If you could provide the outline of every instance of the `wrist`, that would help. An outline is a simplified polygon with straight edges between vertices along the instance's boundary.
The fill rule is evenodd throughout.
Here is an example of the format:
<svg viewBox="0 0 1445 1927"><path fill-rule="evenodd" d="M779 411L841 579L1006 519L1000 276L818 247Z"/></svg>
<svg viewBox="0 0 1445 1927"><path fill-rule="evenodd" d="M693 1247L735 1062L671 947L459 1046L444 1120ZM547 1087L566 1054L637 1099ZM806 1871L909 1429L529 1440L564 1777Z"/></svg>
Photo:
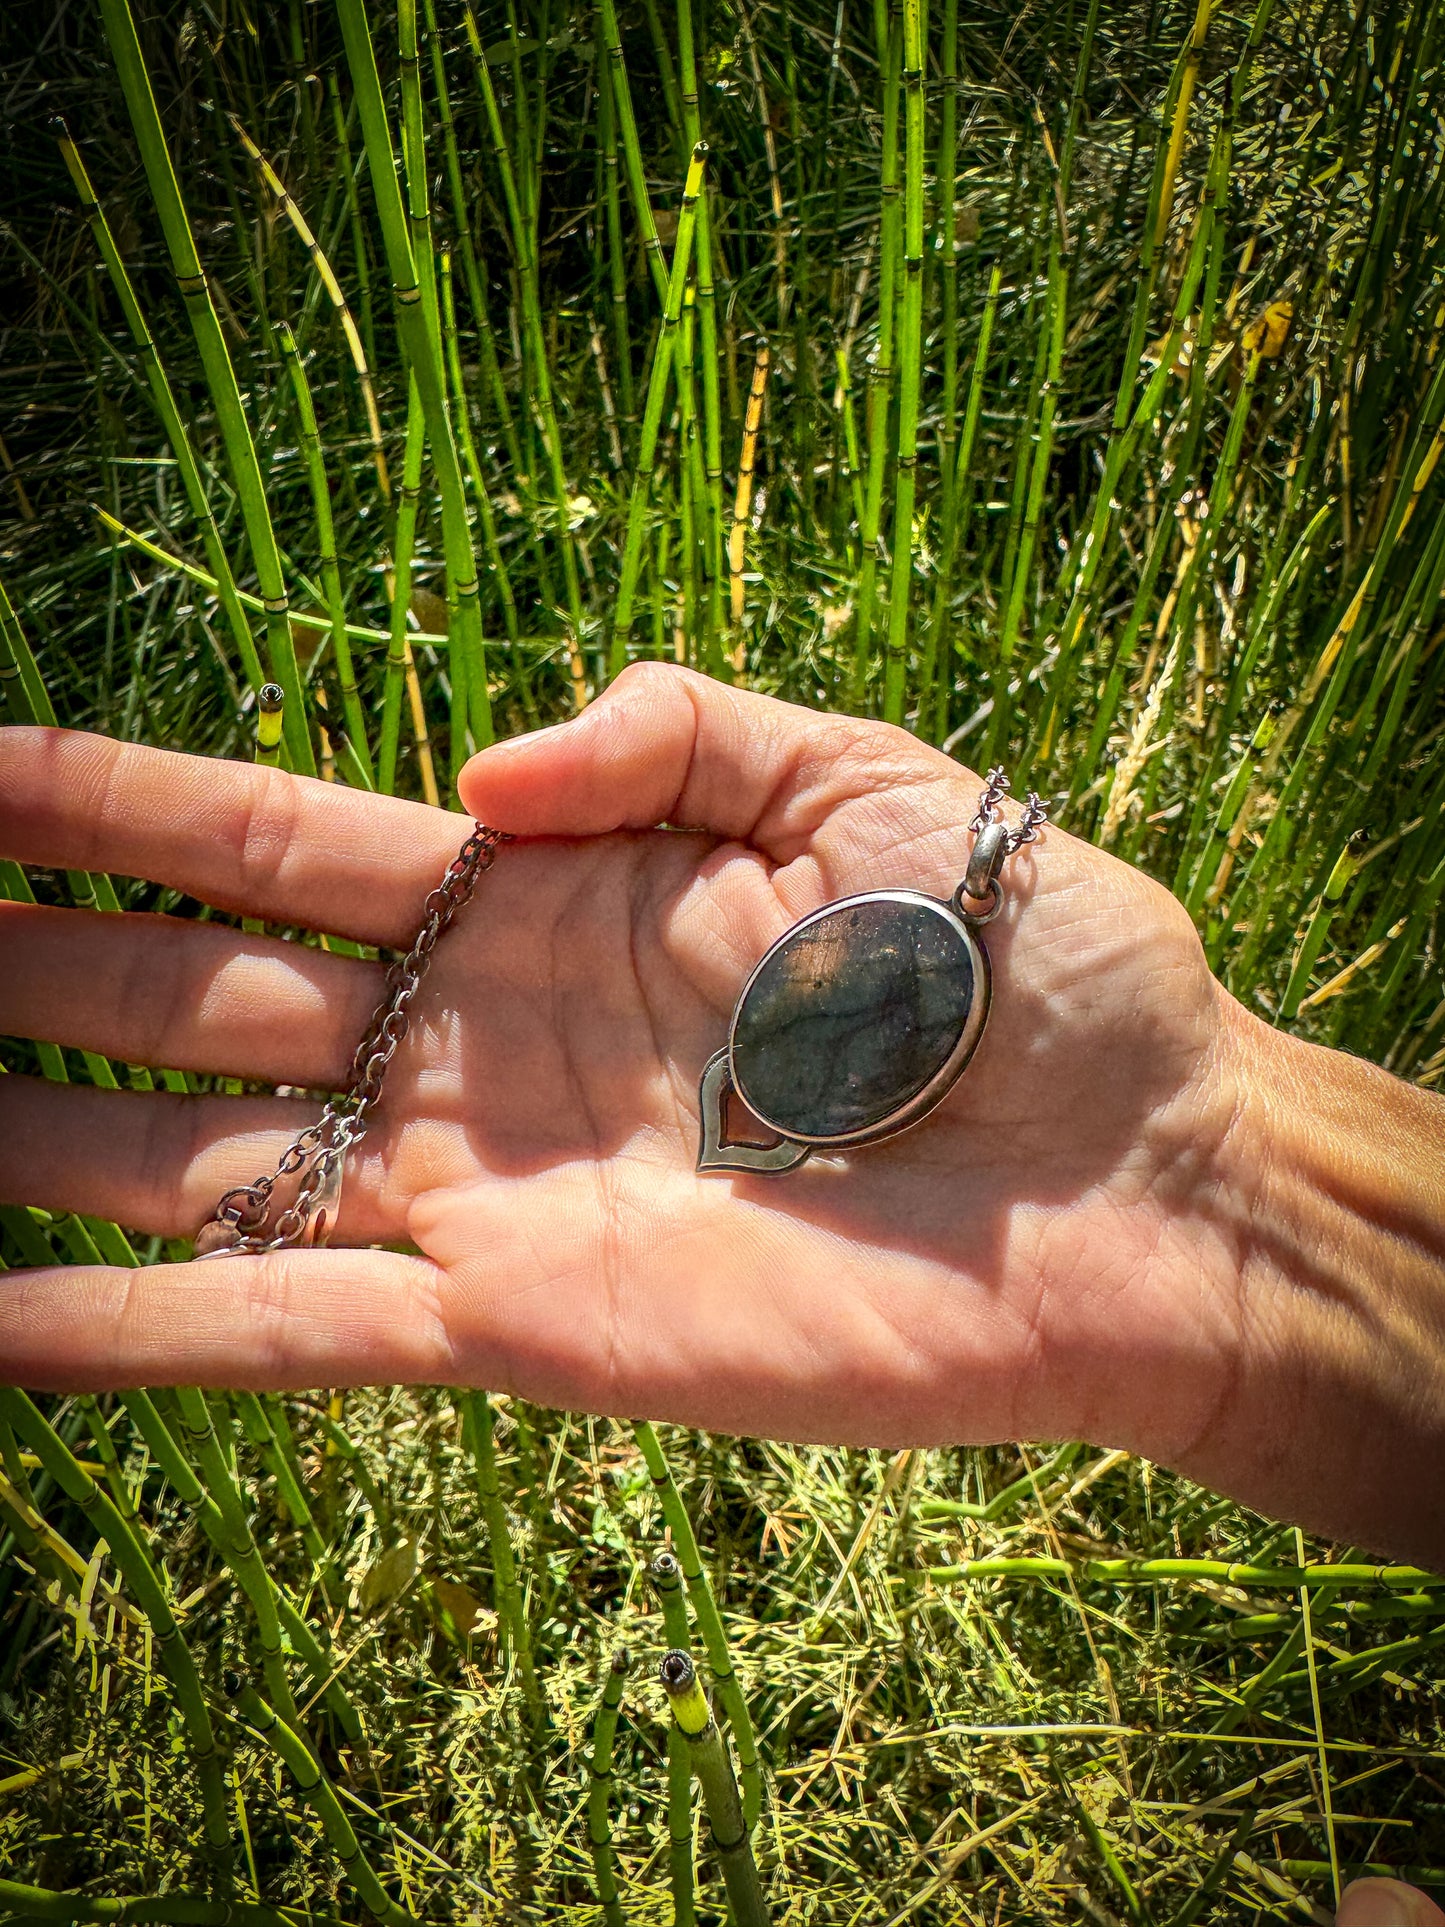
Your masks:
<svg viewBox="0 0 1445 1927"><path fill-rule="evenodd" d="M1438 1563L1445 1558L1445 1101L1356 1058L1275 1031L1221 992L1221 1075L1230 1092L1235 1122L1221 1145L1215 1194L1215 1219L1236 1250L1239 1332L1236 1383L1221 1420L1182 1468L1265 1509L1370 1550Z"/></svg>

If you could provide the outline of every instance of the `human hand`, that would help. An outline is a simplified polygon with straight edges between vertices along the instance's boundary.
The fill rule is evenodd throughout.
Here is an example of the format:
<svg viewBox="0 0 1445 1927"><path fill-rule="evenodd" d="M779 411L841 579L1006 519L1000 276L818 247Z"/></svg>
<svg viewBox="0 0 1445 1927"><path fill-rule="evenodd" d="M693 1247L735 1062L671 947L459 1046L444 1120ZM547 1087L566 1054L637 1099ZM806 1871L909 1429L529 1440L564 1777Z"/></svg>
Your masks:
<svg viewBox="0 0 1445 1927"><path fill-rule="evenodd" d="M1131 1446L1307 1523L1348 1528L1337 1467L1354 1431L1323 1412L1300 1447L1290 1368L1323 1405L1358 1372L1333 1303L1289 1289L1260 1308L1293 1207L1263 1195L1260 1161L1298 1050L1243 1013L1211 979L1188 917L1157 884L1057 829L1009 864L1007 910L987 934L996 987L989 1024L972 1066L938 1112L899 1139L777 1177L696 1176L697 1078L752 964L789 923L841 893L894 884L949 894L964 869L979 779L901 732L744 696L681 670L634 668L576 722L484 752L462 774L466 808L517 835L442 945L365 1145L352 1156L334 1246L124 1274L69 1269L11 1279L0 1294L0 1356L16 1380L46 1387L188 1381L276 1386L400 1379L482 1383L559 1405L801 1439L913 1444L1007 1437L1088 1437ZM464 831L458 817L246 767L193 761L77 736L12 732L0 777L0 848L23 861L140 874L246 915L401 946ZM380 991L380 966L178 919L100 918L6 906L0 925L0 1026L129 1060L309 1087L337 1085ZM315 1107L287 1099L114 1094L8 1079L0 1083L0 1195L172 1236L193 1235L221 1191L266 1169Z"/></svg>

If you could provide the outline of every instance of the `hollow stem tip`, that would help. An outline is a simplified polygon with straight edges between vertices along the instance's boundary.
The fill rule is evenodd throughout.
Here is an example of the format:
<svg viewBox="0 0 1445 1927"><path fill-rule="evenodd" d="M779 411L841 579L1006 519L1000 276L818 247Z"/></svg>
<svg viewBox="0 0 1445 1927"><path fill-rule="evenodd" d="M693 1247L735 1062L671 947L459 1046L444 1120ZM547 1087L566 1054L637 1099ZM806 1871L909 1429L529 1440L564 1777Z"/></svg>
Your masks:
<svg viewBox="0 0 1445 1927"><path fill-rule="evenodd" d="M681 1584L682 1574L680 1562L670 1550L662 1550L657 1553L651 1562L650 1573L655 1584L666 1591Z"/></svg>
<svg viewBox="0 0 1445 1927"><path fill-rule="evenodd" d="M681 1730L692 1738L702 1735L712 1722L711 1711L706 1697L697 1679L693 1661L687 1653L679 1649L672 1649L666 1653L660 1663L659 1676L668 1695L674 1719Z"/></svg>

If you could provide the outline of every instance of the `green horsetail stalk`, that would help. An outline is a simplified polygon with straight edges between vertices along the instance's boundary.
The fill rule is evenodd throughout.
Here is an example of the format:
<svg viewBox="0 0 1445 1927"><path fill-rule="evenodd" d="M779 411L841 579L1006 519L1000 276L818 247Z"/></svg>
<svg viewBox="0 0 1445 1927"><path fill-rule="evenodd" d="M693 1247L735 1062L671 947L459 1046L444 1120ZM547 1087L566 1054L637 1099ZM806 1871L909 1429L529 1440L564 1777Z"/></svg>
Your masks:
<svg viewBox="0 0 1445 1927"><path fill-rule="evenodd" d="M307 1804L311 1807L352 1888L372 1918L389 1927L416 1927L415 1917L390 1898L367 1857L345 1810L308 1742L275 1712L239 1674L228 1670L223 1681L226 1693L241 1717L284 1763Z"/></svg>
<svg viewBox="0 0 1445 1927"><path fill-rule="evenodd" d="M335 1605L345 1592L331 1551L320 1533L302 1484L260 1398L252 1392L232 1393L235 1410L248 1440L275 1483L277 1491L314 1564L318 1583L330 1603Z"/></svg>
<svg viewBox="0 0 1445 1927"><path fill-rule="evenodd" d="M185 1478L177 1454L162 1447L163 1461L167 1466L178 1496L199 1513L201 1523L252 1606L266 1685L290 1724L299 1727L300 1718L284 1668L281 1628L273 1589L247 1521L241 1492L234 1480L216 1434L205 1395L194 1388L179 1388L174 1395L192 1458L205 1482ZM167 1428L151 1400L136 1405L148 1444Z"/></svg>
<svg viewBox="0 0 1445 1927"><path fill-rule="evenodd" d="M699 201L695 239L697 301L702 381L703 456L706 507L705 534L706 573L708 582L707 664L715 673L721 665L715 660L722 623L723 496L719 365L710 196L705 182ZM679 68L684 135L690 149L703 140L698 91L691 0L677 0Z"/></svg>
<svg viewBox="0 0 1445 1927"><path fill-rule="evenodd" d="M523 320L554 501L555 527L562 554L570 626L569 661L574 707L580 710L586 702L585 668L581 654L583 615L577 557L571 526L571 505L554 402L542 315L535 219L523 205L482 38L470 5L464 8L464 23L504 193L520 285Z"/></svg>
<svg viewBox="0 0 1445 1927"><path fill-rule="evenodd" d="M170 1927L295 1927L290 1916L261 1904L174 1891L163 1895L99 1896L53 1891L0 1877L0 1906L7 1916L60 1923L94 1923L96 1927L125 1927L142 1920ZM308 1912L307 1919L318 1927L343 1927L337 1917Z"/></svg>
<svg viewBox="0 0 1445 1927"><path fill-rule="evenodd" d="M424 22L429 45L438 120L441 126L454 228L481 352L485 389L495 408L514 474L519 474L523 468L515 424L503 382L488 305L471 232L468 200L463 179L441 41L437 31L434 0L424 0Z"/></svg>
<svg viewBox="0 0 1445 1927"><path fill-rule="evenodd" d="M430 316L416 261L363 0L335 0L357 104L395 300L398 330L423 408L441 500L444 551L455 604L449 637L455 677L458 667L468 691L471 727L479 747L491 741L493 734L480 618L478 578L467 517L461 472L447 409L434 288Z"/></svg>
<svg viewBox="0 0 1445 1927"><path fill-rule="evenodd" d="M191 510L200 527L203 547L215 579L217 596L233 637L244 675L252 689L259 689L265 677L193 451L156 346L78 150L63 120L57 118L52 124L60 150L130 332L139 352L156 409L170 444Z"/></svg>
<svg viewBox="0 0 1445 1927"><path fill-rule="evenodd" d="M668 1694L674 1724L684 1737L709 1819L712 1843L719 1857L735 1927L767 1927L769 1917L727 1748L696 1675L692 1659L684 1650L670 1650L660 1662L659 1677Z"/></svg>
<svg viewBox="0 0 1445 1927"><path fill-rule="evenodd" d="M761 1776L754 1734L746 1702L733 1666L727 1638L709 1580L703 1567L691 1521L652 1424L640 1420L633 1428L670 1531L714 1681L738 1749L745 1813L749 1830L756 1825L761 1808Z"/></svg>
<svg viewBox="0 0 1445 1927"><path fill-rule="evenodd" d="M339 571L330 492L322 445L309 385L293 331L285 320L276 323L275 332L287 369L296 403L300 442L312 500L318 545L321 582L330 621L330 631L347 733L366 778L364 788L375 786L367 741L366 726L346 629L345 600Z"/></svg>
<svg viewBox="0 0 1445 1927"><path fill-rule="evenodd" d="M401 488L397 502L392 542L393 576L390 632L383 692L382 726L378 754L378 787L384 794L394 794L399 750L401 709L408 662L407 619L410 605L412 560L425 438L425 415L414 374L408 382L408 407Z"/></svg>
<svg viewBox="0 0 1445 1927"><path fill-rule="evenodd" d="M614 1774L614 1743L625 1681L631 1665L628 1649L620 1647L614 1652L593 1724L593 1743L588 1770L588 1832L598 1895L607 1927L626 1927L616 1877L609 1810L609 1793Z"/></svg>
<svg viewBox="0 0 1445 1927"><path fill-rule="evenodd" d="M211 1720L195 1663L177 1623L163 1581L137 1529L128 1522L112 1500L83 1469L24 1391L0 1386L0 1414L18 1436L28 1441L43 1467L67 1498L76 1504L108 1546L112 1560L151 1627L157 1653L175 1691L176 1705L198 1780L208 1846L218 1858L229 1858L231 1840L224 1783Z"/></svg>
<svg viewBox="0 0 1445 1927"><path fill-rule="evenodd" d="M481 521L489 568L502 603L504 624L511 648L516 682L533 726L538 720L528 674L521 652L519 623L514 593L499 544L494 513L472 435L457 330L450 249L443 247L438 256L443 334L449 390L454 404L456 430Z"/></svg>
<svg viewBox="0 0 1445 1927"><path fill-rule="evenodd" d="M517 1665L526 1702L533 1721L540 1724L545 1710L535 1670L524 1601L518 1583L505 1506L502 1500L496 1460L493 1406L484 1391L468 1390L458 1394L464 1434L474 1459L477 1488L487 1526L493 1560L494 1602L500 1631Z"/></svg>
<svg viewBox="0 0 1445 1927"><path fill-rule="evenodd" d="M354 318L335 273L307 221L274 168L234 113L227 113L230 124L308 254L342 330L361 391L370 440L372 459L384 501L389 501L391 493L389 473L382 444L381 424L366 352Z"/></svg>
<svg viewBox="0 0 1445 1927"><path fill-rule="evenodd" d="M599 20L597 31L599 136L602 156L602 186L607 244L610 307L614 355L616 360L624 424L630 431L636 428L638 418L627 307L627 269L621 221L616 112L609 63Z"/></svg>
<svg viewBox="0 0 1445 1927"><path fill-rule="evenodd" d="M674 1907L674 1927L693 1927L695 1908L690 1754L686 1738L673 1722L668 1728L668 1816L670 1873ZM689 1651L690 1640L681 1564L669 1549L655 1555L648 1572L659 1599L669 1649Z"/></svg>
<svg viewBox="0 0 1445 1927"><path fill-rule="evenodd" d="M868 463L856 598L852 699L856 707L864 702L873 625L885 471L889 439L897 300L896 296L901 237L899 227L898 132L902 36L896 14L885 13L882 0L875 5L883 83L878 341L870 363L867 414Z"/></svg>
<svg viewBox="0 0 1445 1927"><path fill-rule="evenodd" d="M601 29L609 67L614 114L621 133L630 195L658 300L666 306L668 295L668 269L647 190L642 156L614 0L600 0Z"/></svg>
<svg viewBox="0 0 1445 1927"><path fill-rule="evenodd" d="M100 0L101 13L176 280L198 347L230 467L264 603L270 672L287 693L286 745L293 766L303 774L316 774L298 667L289 624L289 600L263 478L236 377L172 165L128 0Z"/></svg>
<svg viewBox="0 0 1445 1927"><path fill-rule="evenodd" d="M1418 1567L1325 1562L1290 1566L1265 1566L1200 1558L1077 1558L1019 1556L971 1560L948 1566L929 1567L899 1578L897 1584L912 1584L922 1580L938 1583L990 1578L1046 1579L1072 1576L1128 1586L1180 1579L1254 1588L1378 1587L1386 1590L1445 1588L1445 1575L1432 1575Z"/></svg>
<svg viewBox="0 0 1445 1927"><path fill-rule="evenodd" d="M208 1485L201 1482L152 1396L140 1390L119 1395L126 1414L181 1503L188 1507L243 1589L255 1612L267 1684L284 1710L295 1705L281 1669L281 1642L269 1623L276 1620L353 1747L364 1743L360 1717L336 1675L332 1657L294 1605L267 1572L244 1515L244 1500L207 1410L203 1422L194 1405L189 1408L199 1434L208 1428L217 1448L215 1457L206 1449ZM178 1391L172 1395L183 1430L189 1428L185 1401L205 1398L201 1393Z"/></svg>
<svg viewBox="0 0 1445 1927"><path fill-rule="evenodd" d="M750 516L757 449L771 359L770 346L765 338L759 341L746 405L728 552L730 583L730 620L734 635L730 662L733 673L740 676L746 669L745 636L741 633L745 606L745 571L746 539Z"/></svg>
<svg viewBox="0 0 1445 1927"><path fill-rule="evenodd" d="M922 0L903 0L903 82L905 101L904 281L902 306L899 421L883 713L886 721L901 725L904 711L910 585L912 576L919 406L923 359L924 133L924 96Z"/></svg>
<svg viewBox="0 0 1445 1927"><path fill-rule="evenodd" d="M693 150L684 187L670 274L667 283L664 315L651 369L630 499L609 666L610 675L616 676L626 664L642 550L644 528L663 413L673 361L691 252L698 198L702 186L707 149L700 141Z"/></svg>

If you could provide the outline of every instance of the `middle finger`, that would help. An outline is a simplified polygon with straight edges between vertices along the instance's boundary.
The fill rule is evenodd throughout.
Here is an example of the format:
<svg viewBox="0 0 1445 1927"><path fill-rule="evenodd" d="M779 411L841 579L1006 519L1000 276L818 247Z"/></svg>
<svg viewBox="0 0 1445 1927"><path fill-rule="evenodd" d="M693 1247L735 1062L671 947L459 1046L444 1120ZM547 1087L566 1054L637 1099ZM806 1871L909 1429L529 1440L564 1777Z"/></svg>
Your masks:
<svg viewBox="0 0 1445 1927"><path fill-rule="evenodd" d="M118 915L0 902L0 1033L101 1053L129 1063L332 1089L343 1084L357 1041L383 990L383 966L212 924L139 913Z"/></svg>

